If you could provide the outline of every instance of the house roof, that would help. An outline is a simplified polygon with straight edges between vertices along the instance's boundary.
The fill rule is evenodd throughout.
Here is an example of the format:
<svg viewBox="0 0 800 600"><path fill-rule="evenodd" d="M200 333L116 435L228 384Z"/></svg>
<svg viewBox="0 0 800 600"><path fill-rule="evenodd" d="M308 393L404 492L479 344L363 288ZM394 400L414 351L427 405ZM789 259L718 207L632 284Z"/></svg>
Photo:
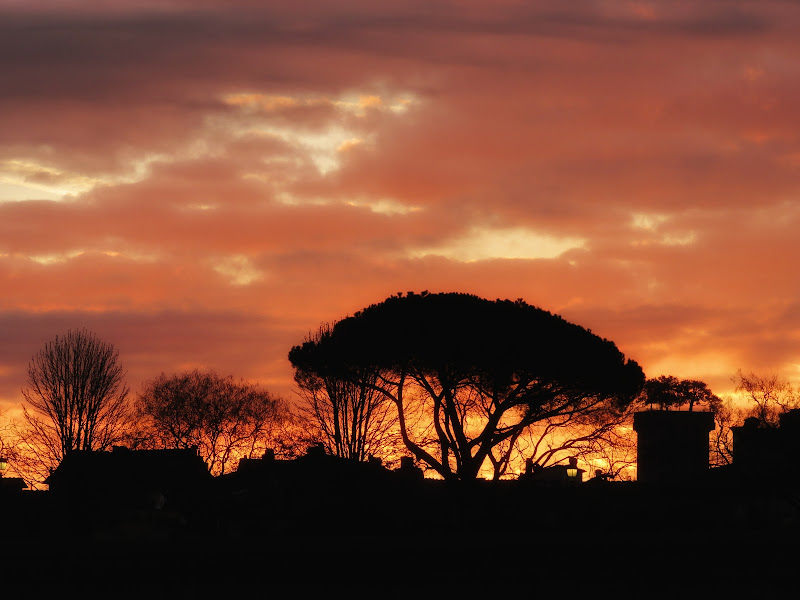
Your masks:
<svg viewBox="0 0 800 600"><path fill-rule="evenodd" d="M0 493L15 493L24 489L28 486L23 479L18 477L0 477Z"/></svg>
<svg viewBox="0 0 800 600"><path fill-rule="evenodd" d="M111 451L74 451L65 456L54 472L45 481L51 490L66 489L93 489L128 488L145 486L176 487L191 483L201 482L211 478L206 465L195 448L185 449L153 450L132 450L122 447L116 447Z"/></svg>

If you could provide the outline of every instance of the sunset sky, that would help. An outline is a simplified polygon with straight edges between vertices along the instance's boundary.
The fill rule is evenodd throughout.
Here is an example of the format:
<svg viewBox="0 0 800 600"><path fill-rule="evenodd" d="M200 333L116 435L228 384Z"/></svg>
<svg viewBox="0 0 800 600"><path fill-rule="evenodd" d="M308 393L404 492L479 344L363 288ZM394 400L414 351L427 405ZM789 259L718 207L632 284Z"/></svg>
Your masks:
<svg viewBox="0 0 800 600"><path fill-rule="evenodd" d="M162 0L0 0L0 406L19 405L29 358L55 335L84 326L118 348L133 392L156 375L199 366L261 383L294 400L287 351L319 326L401 291L466 292L489 298L522 298L612 340L651 377L665 374L705 380L716 394L728 393L735 370L777 373L800 382L800 24L800 4L786 1L684 1L348 0L344 1Z"/></svg>

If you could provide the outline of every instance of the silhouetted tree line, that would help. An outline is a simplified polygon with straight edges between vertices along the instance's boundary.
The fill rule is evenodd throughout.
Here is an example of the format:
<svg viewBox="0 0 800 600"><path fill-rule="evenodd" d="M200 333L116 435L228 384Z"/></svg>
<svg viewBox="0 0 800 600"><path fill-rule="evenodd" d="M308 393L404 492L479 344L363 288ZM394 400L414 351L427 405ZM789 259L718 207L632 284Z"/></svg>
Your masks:
<svg viewBox="0 0 800 600"><path fill-rule="evenodd" d="M28 405L23 408L23 424L6 424L2 450L15 466L14 471L34 486L43 482L71 451L107 451L118 444L133 449L177 449L196 448L213 475L220 475L233 469L241 457L261 456L267 449L285 457L297 455L307 443L302 427L287 401L273 396L260 386L209 371L194 370L180 373L162 374L147 383L135 399L131 399L118 351L86 329L72 331L49 342L29 361L27 386L22 391Z"/></svg>
<svg viewBox="0 0 800 600"><path fill-rule="evenodd" d="M736 388L753 406L741 409L730 399L720 399L701 381L665 376L647 379L638 363L625 357L611 341L521 300L487 300L464 293L406 293L387 298L335 323L324 324L288 352L301 402L296 406L254 384L204 370L158 375L132 399L117 349L86 330L69 331L46 344L29 362L22 423L0 422L0 452L30 484L41 483L72 450L107 450L119 444L132 449L197 449L213 476L230 473L241 459L271 453L286 458L301 456L311 444L321 444L330 455L361 462L376 460L394 466L403 454L439 478L461 480L515 476L526 462L542 468L575 457L603 467L606 477L625 477L635 462L635 442L630 431L633 413L645 407L667 410L704 408L713 411L718 424L711 441L711 464L717 466L732 462L732 427L753 416L764 427L776 427L778 415L798 405L796 390L776 376L736 373Z"/></svg>

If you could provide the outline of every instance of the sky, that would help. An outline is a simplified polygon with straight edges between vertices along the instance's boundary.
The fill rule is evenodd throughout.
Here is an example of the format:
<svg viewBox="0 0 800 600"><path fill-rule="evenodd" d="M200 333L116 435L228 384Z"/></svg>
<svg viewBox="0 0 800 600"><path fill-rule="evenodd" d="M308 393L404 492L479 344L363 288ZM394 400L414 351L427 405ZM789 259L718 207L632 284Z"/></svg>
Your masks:
<svg viewBox="0 0 800 600"><path fill-rule="evenodd" d="M800 280L797 276L800 216L800 3L768 0L651 1L391 0L375 1L135 0L0 0L0 407L19 407L28 361L46 342L70 329L86 328L118 348L132 392L157 375L198 367L263 384L274 393L296 401L287 352L317 328L401 291L466 292L489 298L523 299L612 340L650 376L703 379L718 394L729 393L736 370L775 373L800 383Z"/></svg>

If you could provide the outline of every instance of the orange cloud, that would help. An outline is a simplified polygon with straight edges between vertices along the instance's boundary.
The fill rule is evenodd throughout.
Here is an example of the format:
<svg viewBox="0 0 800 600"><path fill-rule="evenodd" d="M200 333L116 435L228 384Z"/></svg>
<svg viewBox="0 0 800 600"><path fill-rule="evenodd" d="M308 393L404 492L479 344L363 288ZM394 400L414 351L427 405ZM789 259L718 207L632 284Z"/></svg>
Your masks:
<svg viewBox="0 0 800 600"><path fill-rule="evenodd" d="M649 373L705 379L717 393L727 391L735 369L776 370L796 379L800 336L794 256L798 254L797 167L800 150L796 26L800 10L790 3L600 2L582 11L561 2L391 2L347 4L248 1L107 2L72 0L56 13L34 0L0 7L0 132L0 402L17 403L27 360L47 339L69 327L88 326L119 347L133 386L161 372L198 364L267 383L285 396L293 393L287 350L321 322L338 319L400 290L465 291L488 297L523 298L611 338Z"/></svg>

